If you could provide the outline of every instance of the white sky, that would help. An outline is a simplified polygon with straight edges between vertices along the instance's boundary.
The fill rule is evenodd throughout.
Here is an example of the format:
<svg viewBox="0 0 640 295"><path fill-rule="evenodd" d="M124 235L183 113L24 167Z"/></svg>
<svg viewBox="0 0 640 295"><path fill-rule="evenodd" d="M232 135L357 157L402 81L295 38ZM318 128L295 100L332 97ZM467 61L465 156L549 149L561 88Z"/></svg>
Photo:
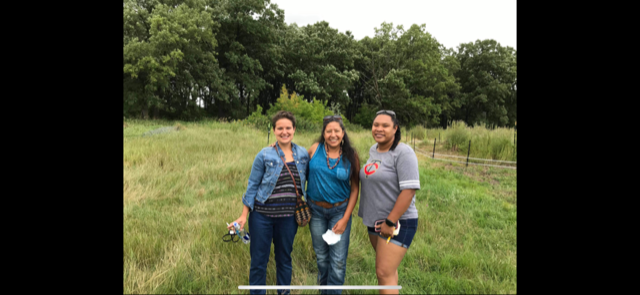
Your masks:
<svg viewBox="0 0 640 295"><path fill-rule="evenodd" d="M391 22L394 26L402 24L406 30L413 24L426 24L426 30L442 44L448 48L456 48L461 43L475 42L476 40L493 39L503 46L510 46L516 49L516 0L484 0L480 1L442 0L434 1L424 0L285 0L270 0L285 11L285 22L289 24L296 22L300 27L320 21L327 21L330 27L334 28L343 33L349 29L358 41L366 36L373 37L375 33L374 27L379 27L382 22Z"/></svg>

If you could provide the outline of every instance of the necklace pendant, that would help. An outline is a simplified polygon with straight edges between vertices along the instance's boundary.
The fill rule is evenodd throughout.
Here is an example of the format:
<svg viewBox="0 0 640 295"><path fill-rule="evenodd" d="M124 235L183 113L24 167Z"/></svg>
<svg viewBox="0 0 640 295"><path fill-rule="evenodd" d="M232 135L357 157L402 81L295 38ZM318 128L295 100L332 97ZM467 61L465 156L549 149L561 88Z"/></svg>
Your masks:
<svg viewBox="0 0 640 295"><path fill-rule="evenodd" d="M336 162L333 166L330 165L328 151L326 144L325 142L325 150L327 165L330 170L334 169L338 164L340 161L340 160L342 153L342 149L340 146L339 154L338 158Z"/></svg>

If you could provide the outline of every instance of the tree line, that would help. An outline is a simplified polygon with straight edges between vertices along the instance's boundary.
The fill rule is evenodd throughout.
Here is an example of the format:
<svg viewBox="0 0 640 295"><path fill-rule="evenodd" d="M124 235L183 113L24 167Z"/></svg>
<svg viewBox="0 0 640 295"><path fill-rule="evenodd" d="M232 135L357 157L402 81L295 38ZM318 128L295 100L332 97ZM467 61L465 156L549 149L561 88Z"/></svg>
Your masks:
<svg viewBox="0 0 640 295"><path fill-rule="evenodd" d="M425 25L414 25L407 29L386 22L374 30L375 36L356 40L350 31L342 33L324 21L302 27L284 22L284 10L268 0L124 0L123 6L123 112L125 117L159 118L191 120L209 117L244 119L257 110L265 114L280 96L282 86L310 101L317 100L354 123L366 126L370 124L377 109L393 109L405 126L447 127L453 121L461 120L470 125L481 123L491 126L514 126L516 120L517 82L516 49L502 46L494 40L481 40L461 44L455 49L445 47L426 31Z"/></svg>

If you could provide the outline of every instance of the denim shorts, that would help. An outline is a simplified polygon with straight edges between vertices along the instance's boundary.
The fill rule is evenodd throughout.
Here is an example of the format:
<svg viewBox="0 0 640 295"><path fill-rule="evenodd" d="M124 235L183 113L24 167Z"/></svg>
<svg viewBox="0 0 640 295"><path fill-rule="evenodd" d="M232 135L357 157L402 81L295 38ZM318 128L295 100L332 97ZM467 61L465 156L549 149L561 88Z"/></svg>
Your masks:
<svg viewBox="0 0 640 295"><path fill-rule="evenodd" d="M390 242L397 245L408 249L410 245L417 230L418 219L416 218L414 219L409 219L399 220L400 224L400 229L399 234L391 238ZM385 240L388 238L382 236L379 232L375 232L375 227L368 227L368 233L371 235L376 235Z"/></svg>

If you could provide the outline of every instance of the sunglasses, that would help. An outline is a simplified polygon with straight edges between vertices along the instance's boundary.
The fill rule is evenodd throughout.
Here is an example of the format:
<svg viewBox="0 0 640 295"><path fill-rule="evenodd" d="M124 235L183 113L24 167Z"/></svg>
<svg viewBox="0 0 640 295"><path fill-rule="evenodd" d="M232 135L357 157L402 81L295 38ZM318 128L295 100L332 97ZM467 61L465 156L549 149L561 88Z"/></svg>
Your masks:
<svg viewBox="0 0 640 295"><path fill-rule="evenodd" d="M396 113L394 111L388 110L381 110L377 112L376 115L382 114L386 114L391 116L395 118L396 117Z"/></svg>
<svg viewBox="0 0 640 295"><path fill-rule="evenodd" d="M323 119L323 121L332 120L330 119L335 119L341 121L342 121L342 117L340 116L331 115L329 116L325 116Z"/></svg>
<svg viewBox="0 0 640 295"><path fill-rule="evenodd" d="M234 242L234 243L239 241L240 239L240 237L234 233L233 234L229 233L226 233L222 238L224 242Z"/></svg>

